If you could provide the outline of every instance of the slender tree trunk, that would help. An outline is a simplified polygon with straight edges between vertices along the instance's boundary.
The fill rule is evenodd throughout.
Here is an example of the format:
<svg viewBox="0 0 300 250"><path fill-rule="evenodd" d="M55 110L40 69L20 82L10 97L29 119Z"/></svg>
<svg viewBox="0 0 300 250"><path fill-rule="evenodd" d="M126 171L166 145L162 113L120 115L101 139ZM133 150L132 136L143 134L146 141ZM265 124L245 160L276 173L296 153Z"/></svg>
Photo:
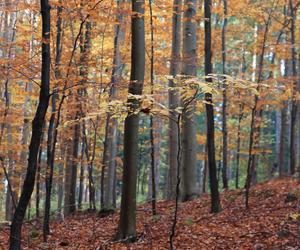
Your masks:
<svg viewBox="0 0 300 250"><path fill-rule="evenodd" d="M296 140L295 142L296 134L296 127L297 107L297 102L296 98L297 88L297 80L296 57L295 38L296 26L295 28L296 18L295 13L297 13L297 7L296 10L294 6L292 0L289 0L290 15L291 25L290 29L291 37L291 49L292 71L292 94L291 115L291 119L290 140L290 174L294 176L296 169Z"/></svg>
<svg viewBox="0 0 300 250"><path fill-rule="evenodd" d="M173 240L174 239L177 222L178 215L180 194L181 170L180 171L181 165L181 155L182 157L181 150L181 128L180 130L182 114L178 114L177 117L177 129L178 133L177 135L178 139L178 143L177 160L177 179L176 186L175 205L173 221L171 229L169 236L170 250L172 250L174 249L174 245Z"/></svg>
<svg viewBox="0 0 300 250"><path fill-rule="evenodd" d="M68 147L69 147L67 151L67 162L65 180L65 192L64 213L65 215L69 215L75 212L76 210L76 193L77 171L78 150L80 135L80 124L76 123L72 128L73 135L72 137L72 141L68 141Z"/></svg>
<svg viewBox="0 0 300 250"><path fill-rule="evenodd" d="M9 183L10 187L7 188L6 196L5 209L5 217L7 221L11 221L15 210L15 208L13 204L13 198L15 201L16 202L18 198L18 194L16 190L16 186L11 180L13 179L15 171L14 170L14 165L11 151L9 149L8 157L9 157L8 162L8 166L7 168L3 165L6 172L7 170L7 174L6 178ZM7 128L8 131L8 141L11 141L11 139L9 139L10 136L11 138L11 131L10 133L11 128L12 127L8 125ZM4 164L4 162L1 163Z"/></svg>
<svg viewBox="0 0 300 250"><path fill-rule="evenodd" d="M106 124L106 131L104 147L103 168L102 173L102 180L101 185L102 183L101 194L101 210L111 209L115 209L114 202L114 178L116 170L116 165L115 158L117 154L117 126L118 124L116 119L112 118L110 114L108 114Z"/></svg>
<svg viewBox="0 0 300 250"><path fill-rule="evenodd" d="M40 149L38 157L37 169L36 184L36 218L38 219L40 216L40 185L41 169L41 160L42 150Z"/></svg>
<svg viewBox="0 0 300 250"><path fill-rule="evenodd" d="M93 164L95 156L96 145L97 141L97 132L99 120L99 115L96 120L96 123L93 123L94 125L93 148L92 146L92 155L90 155L89 146L87 139L85 123L85 121L84 120L82 125L83 127L83 139L85 146L85 152L88 164L88 177L89 197L89 205L91 210L96 210L95 195L95 187L93 177Z"/></svg>
<svg viewBox="0 0 300 250"><path fill-rule="evenodd" d="M102 200L101 209L110 209L115 208L114 192L115 188L114 187L115 183L114 178L116 171L116 163L115 158L117 154L117 128L118 124L117 119L113 118L111 114L107 114L106 127L104 147L103 164L103 185L101 198ZM111 80L112 84L110 91L110 101L111 101L117 98L117 85L120 81L122 73L123 66L120 53L120 45L124 40L125 36L124 27L124 16L122 6L124 2L123 0L117 0L117 6L120 12L117 16L117 20L118 24L115 26L114 49L113 67Z"/></svg>
<svg viewBox="0 0 300 250"><path fill-rule="evenodd" d="M227 157L228 146L227 139L228 135L227 128L227 94L226 77L224 78L223 91L223 96L222 117L222 123L223 143L223 147L222 162L223 160L222 175L223 187L224 189L228 189L228 178L227 161L228 155ZM226 39L227 17L227 0L223 0L224 18L222 28L222 72L224 76L227 72L226 71Z"/></svg>
<svg viewBox="0 0 300 250"><path fill-rule="evenodd" d="M170 80L169 83L170 90L169 91L169 107L170 111L169 128L168 132L169 136L169 143L168 145L169 149L169 153L168 157L169 163L167 189L167 199L175 199L176 192L177 160L178 143L177 128L176 120L177 116L175 109L179 106L179 92L173 89L176 85L174 80ZM180 72L180 62L181 58L180 54L181 48L181 16L182 0L174 0L173 3L172 31L172 48L171 59L170 74L175 78Z"/></svg>
<svg viewBox="0 0 300 250"><path fill-rule="evenodd" d="M157 146L155 142L154 127L154 117L150 115L150 133L151 155L151 174L148 176L151 176L151 192L152 214L156 216L156 181L157 157L156 150L155 150ZM151 92L152 96L154 93L154 89L153 91L154 85L154 29L153 18L152 1L154 0L149 0L150 23L151 48L150 63L150 76Z"/></svg>
<svg viewBox="0 0 300 250"><path fill-rule="evenodd" d="M206 193L207 191L207 178L208 166L207 151L207 144L205 144L204 151L205 158L204 163L203 175L202 186L202 193Z"/></svg>
<svg viewBox="0 0 300 250"><path fill-rule="evenodd" d="M64 184L63 186L64 178L64 170L66 158L66 155L65 148L62 144L61 149L61 156L63 160L63 163L60 163L58 166L58 188L57 201L58 199L57 206L57 217L59 220L63 218L62 207L64 191Z"/></svg>
<svg viewBox="0 0 300 250"><path fill-rule="evenodd" d="M43 145L42 146L44 139L44 130L41 138L40 147L38 155L37 172L36 179L36 218L39 218L40 216L40 182L42 161Z"/></svg>
<svg viewBox="0 0 300 250"><path fill-rule="evenodd" d="M207 127L207 143L208 165L209 175L211 194L211 213L218 213L221 209L217 177L217 171L215 155L215 151L214 120L214 113L212 95L213 94L207 93L205 95L205 99L207 103L206 105ZM211 63L212 58L211 37L211 0L204 0L205 24L205 75L207 76L212 73L212 61ZM212 81L211 78L207 78L207 82L209 83Z"/></svg>
<svg viewBox="0 0 300 250"><path fill-rule="evenodd" d="M13 217L10 233L10 250L19 250L21 247L21 230L27 206L28 206L34 187L37 163L37 159L42 133L43 125L49 102L50 71L50 23L50 6L47 0L41 0L42 28L42 35L43 39L42 46L42 59L41 82L39 101L35 116L32 123L32 134L29 149L28 165L26 174L20 199Z"/></svg>
<svg viewBox="0 0 300 250"><path fill-rule="evenodd" d="M84 162L83 158L85 145L86 144L82 143L81 156L82 157L80 165L80 169L79 186L78 203L78 209L80 210L82 209L82 205L84 184Z"/></svg>
<svg viewBox="0 0 300 250"><path fill-rule="evenodd" d="M154 140L153 147L153 152L154 156L152 160L154 161L153 163L154 167L149 171L148 188L148 200L152 200L152 212L154 211L153 207L154 209L153 199L157 200L157 194L159 186L159 168L161 159L160 158L160 154L161 136L161 132L163 128L163 125L161 119L157 117L153 117L153 129L154 127L153 134L153 142ZM154 189L156 193L154 198L153 194ZM155 178L154 180L152 179ZM156 208L156 203L155 206Z"/></svg>
<svg viewBox="0 0 300 250"><path fill-rule="evenodd" d="M235 186L238 190L239 186L240 166L240 158L241 152L240 154L241 142L241 124L244 114L244 105L242 102L240 94L238 94L240 103L239 106L238 123L237 140L237 144L236 163L235 184ZM243 51L241 68L242 78L243 80L245 75L247 67L245 55L245 52Z"/></svg>
<svg viewBox="0 0 300 250"><path fill-rule="evenodd" d="M14 210L15 212L15 207L14 203L16 203L18 198L17 193L14 189L13 184L11 180L13 176L14 173L13 164L12 158L11 157L8 161L8 167L6 168L3 161L2 163L4 167L3 168L6 173L6 177L8 184L5 200L5 218L7 221L11 221L13 216Z"/></svg>
<svg viewBox="0 0 300 250"><path fill-rule="evenodd" d="M83 121L82 126L84 147L85 152L88 164L88 171L89 193L89 202L91 211L96 209L95 198L95 187L93 177L93 163L95 155L96 142L97 136L97 132L99 120L99 116L96 117L96 123L92 122L94 129L93 146L92 155L90 155L86 132L85 121ZM84 85L88 79L88 61L89 57L88 56L90 51L91 43L91 35L92 25L90 21L86 21L86 26L85 37L82 35L80 36L81 44L84 44L80 46L81 50L80 64L81 64L80 70L81 82L83 89L79 89L77 92L79 99L83 95L87 96L87 91ZM81 111L81 115L84 116L84 111L81 103L77 106Z"/></svg>
<svg viewBox="0 0 300 250"><path fill-rule="evenodd" d="M190 104L183 110L182 117L182 161L182 190L181 194L182 198L182 201L186 201L194 199L197 195L196 186L196 178L197 156L196 128L195 115L195 100L188 99L182 103L186 106L188 102ZM197 57L196 53L197 49L197 35L196 37L197 24L195 20L197 5L197 0L185 0L185 4L186 8L184 12L183 35L183 67L182 74L189 76L196 76L196 63Z"/></svg>
<svg viewBox="0 0 300 250"><path fill-rule="evenodd" d="M287 143L287 139L286 137L288 128L287 130L287 108L288 107L283 107L281 110L281 117L280 136L279 155L278 161L279 175L281 178L285 173L286 175L285 159L285 155ZM285 105L284 103L283 105Z"/></svg>
<svg viewBox="0 0 300 250"><path fill-rule="evenodd" d="M12 150L8 150L8 168L6 168L2 160L2 166L5 173L6 171L6 178L9 186L11 186L7 188L6 196L5 213L6 220L11 220L15 209L15 203L18 199L19 180L14 183L11 181L12 177L19 178L19 175L14 166L13 155ZM4 15L4 28L3 35L4 41L10 45L7 52L4 48L2 56L8 60L12 60L13 56L13 42L15 41L16 33L17 16L12 13L10 15L7 11ZM4 110L2 126L1 125L0 144L1 144L5 127L7 130L7 140L10 147L13 142L12 129L11 124L6 122L10 112L11 98L9 91L9 84L10 76L9 69L5 75L4 86L5 110ZM11 3L9 0L5 0L4 6L8 8ZM25 132L22 137L25 138ZM11 66L9 62L8 66ZM24 129L26 128L24 125ZM23 144L24 140L22 140Z"/></svg>
<svg viewBox="0 0 300 250"><path fill-rule="evenodd" d="M56 119L56 105L57 95L55 92L52 96L52 107L48 130L47 147L47 158L46 177L45 184L46 188L45 207L43 227L43 232L44 242L48 241L47 240L47 236L50 232L49 224L51 207L51 194L53 178L54 166L55 154L55 150L57 139L57 130L61 108L61 104L59 108L57 120ZM57 9L57 23L56 46L55 69L55 76L57 80L60 76L59 66L61 55L61 21L62 8L60 5Z"/></svg>
<svg viewBox="0 0 300 250"><path fill-rule="evenodd" d="M237 148L236 161L236 165L235 186L238 190L239 186L239 182L240 168L240 157L241 139L241 124L244 113L243 112L243 106L244 105L240 104L240 108L238 117L237 140Z"/></svg>
<svg viewBox="0 0 300 250"><path fill-rule="evenodd" d="M258 161L258 157L253 151L259 147L260 129L262 118L263 110L262 108L258 109L259 96L255 95L254 101L254 105L252 109L251 115L251 119L249 141L249 152L247 168L247 174L245 186L246 191L245 192L245 204L246 208L249 208L249 195L251 184L253 180L256 175L256 166ZM262 46L262 50L260 56L258 69L257 86L257 91L259 94L261 87L261 83L263 76L264 57L265 53L265 49L267 41L267 37L271 20L271 12L270 12L266 23L263 37Z"/></svg>
<svg viewBox="0 0 300 250"><path fill-rule="evenodd" d="M119 225L117 238L122 239L127 239L131 241L136 239L136 183L138 159L138 138L139 118L139 114L132 113L139 108L139 101L132 98L128 98L128 102L130 110L125 120L124 139L124 151L123 182L121 202L121 208ZM144 10L145 0L132 0L132 10L134 14L132 16L132 24L131 28L132 34L131 65L131 72L130 83L128 93L135 95L141 95L142 93L145 70L145 38L144 15Z"/></svg>
<svg viewBox="0 0 300 250"><path fill-rule="evenodd" d="M80 137L80 124L76 123L71 129L74 134L72 135L73 140L66 142L69 144L67 150L67 162L65 178L64 214L67 215L74 213L76 210L76 193L77 171L78 149ZM88 59L87 55L90 47L90 41L91 23L89 20L89 13L81 22L80 26L79 31L74 42L72 54L68 66L72 65L72 61L77 45L78 38L82 41L84 24L86 29L85 33L84 46L81 46L80 69L80 75L82 78L80 82L82 86L86 82L88 75L88 69L86 64ZM75 117L74 116L75 120L79 119L82 114L82 109L81 105L78 105ZM78 100L82 93L80 88L77 92L76 101L78 104L80 100ZM61 107L65 96L63 94L59 107ZM67 73L67 78L68 76L69 70ZM59 122L59 116L58 119Z"/></svg>

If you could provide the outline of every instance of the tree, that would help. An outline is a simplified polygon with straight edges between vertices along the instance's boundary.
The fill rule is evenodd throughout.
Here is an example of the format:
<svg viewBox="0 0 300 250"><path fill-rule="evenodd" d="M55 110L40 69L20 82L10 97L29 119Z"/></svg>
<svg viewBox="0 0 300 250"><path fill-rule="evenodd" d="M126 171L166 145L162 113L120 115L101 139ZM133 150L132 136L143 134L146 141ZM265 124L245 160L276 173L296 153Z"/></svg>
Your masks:
<svg viewBox="0 0 300 250"><path fill-rule="evenodd" d="M77 172L77 165L78 153L80 137L80 124L77 123L71 127L71 135L72 137L68 139L67 144L67 157L65 173L65 185L64 206L64 213L65 215L69 215L75 212L76 210L76 194ZM78 119L77 113L75 119L75 120Z"/></svg>
<svg viewBox="0 0 300 250"><path fill-rule="evenodd" d="M136 236L136 185L138 156L138 138L139 118L138 109L140 105L138 100L130 95L128 99L129 112L125 120L124 135L124 156L123 177L123 181L119 227L118 229L117 238L122 239L135 240ZM133 13L131 19L132 24L131 25L132 38L131 43L131 72L128 93L132 95L140 95L142 94L145 69L145 39L144 16L144 0L132 0L132 9Z"/></svg>
<svg viewBox="0 0 300 250"><path fill-rule="evenodd" d="M207 129L207 149L208 159L209 181L211 192L211 213L218 213L221 209L217 177L217 172L215 156L215 143L214 120L214 114L212 94L210 93L205 93L206 109L206 115L207 123L206 121L207 126L206 131ZM209 84L212 80L209 76L212 72L212 61L211 63L212 58L211 39L211 0L205 0L204 3L205 27L205 72L206 80Z"/></svg>
<svg viewBox="0 0 300 250"><path fill-rule="evenodd" d="M106 118L105 139L104 145L103 164L103 169L102 171L104 176L102 177L103 183L102 198L101 210L103 210L115 208L114 192L116 168L116 163L115 158L117 154L117 126L118 124L117 119L112 117L112 114L108 113ZM110 98L111 102L117 98L117 86L120 82L123 68L122 57L121 59L120 48L121 44L124 40L125 36L124 27L124 17L122 4L124 4L124 0L118 0L117 3L117 23L115 26L114 49L113 62L113 67L111 79Z"/></svg>
<svg viewBox="0 0 300 250"><path fill-rule="evenodd" d="M249 206L249 193L251 184L255 178L256 174L256 170L258 158L258 154L255 154L254 149L258 149L259 145L260 131L263 112L262 106L258 108L259 97L257 93L254 98L254 104L251 110L251 117L249 145L249 149L247 169L247 174L245 186L246 191L245 194L246 199L245 200L245 205L247 209ZM273 9L268 13L268 17L265 22L262 42L261 51L259 59L258 71L257 82L257 87L256 89L258 93L261 91L261 82L263 79L263 75L264 57L266 49L265 47L267 42L268 34L271 22L271 16Z"/></svg>
<svg viewBox="0 0 300 250"><path fill-rule="evenodd" d="M293 0L289 0L289 17L291 21L290 33L291 35L291 52L292 74L292 82L293 80L292 89L292 97L291 112L290 145L290 171L291 175L295 174L296 168L296 139L295 141L296 135L296 129L297 105L296 95L297 89L297 71L296 58L295 37L295 33L296 29L295 25L296 21L296 16L298 5L294 7Z"/></svg>
<svg viewBox="0 0 300 250"><path fill-rule="evenodd" d="M159 151L157 145L157 143L155 143L155 134L154 129L155 131L154 125L155 121L153 116L150 116L150 133L151 155L151 163L149 187L150 188L148 193L150 194L152 206L152 214L156 216L156 195L157 191L156 187L157 183L156 184L158 165L158 160L157 162ZM152 0L149 0L150 23L151 48L150 65L150 75L151 93L153 96L154 92L154 73L155 75L154 68L154 32L153 13Z"/></svg>
<svg viewBox="0 0 300 250"><path fill-rule="evenodd" d="M197 195L196 188L196 176L197 154L196 129L195 118L195 100L191 100L190 97L183 101L183 106L187 107L183 110L182 119L182 164L182 189L181 193L183 202L194 199ZM183 65L182 74L189 76L196 76L197 72L196 62L197 58L197 37L196 33L197 27L197 23L195 19L197 6L197 0L186 0L185 3L186 8L184 12L183 35ZM185 104L189 103L189 105Z"/></svg>
<svg viewBox="0 0 300 250"><path fill-rule="evenodd" d="M176 194L177 170L177 162L178 140L178 125L176 124L177 118L177 114L174 112L179 105L179 93L173 88L177 86L175 84L175 80L169 80L169 104L170 114L168 136L169 140L168 144L169 150L168 160L169 164L167 188L167 199L174 199ZM181 45L181 14L182 0L174 0L173 3L172 31L172 47L171 58L170 73L174 78L180 73Z"/></svg>
<svg viewBox="0 0 300 250"><path fill-rule="evenodd" d="M57 139L57 126L54 124L59 121L56 118L56 112L57 96L56 92L52 96L52 107L48 130L47 149L47 157L46 178L45 182L46 190L45 207L43 229L44 239L45 243L47 240L47 236L50 232L49 223L50 218L51 202L51 195L53 176L54 168L55 150ZM56 38L56 44L55 67L55 76L58 80L60 76L60 71L59 66L61 58L61 51L62 21L61 17L62 13L62 7L58 5L57 10L57 20L56 27L57 25ZM61 112L59 109L59 113Z"/></svg>
<svg viewBox="0 0 300 250"><path fill-rule="evenodd" d="M224 84L223 97L222 116L223 120L222 121L223 144L223 162L222 173L223 187L224 189L228 189L227 165L227 163L228 154L227 153L228 149L228 145L227 118L227 93L226 78L224 78L225 83ZM222 30L222 75L226 75L226 35L227 21L228 23L227 16L228 13L227 8L227 0L223 0L224 17L223 21Z"/></svg>
<svg viewBox="0 0 300 250"><path fill-rule="evenodd" d="M29 149L29 153L27 170L20 198L13 219L10 232L10 250L17 250L21 248L21 229L26 210L30 200L30 198L34 188L37 163L37 158L41 139L44 120L49 103L50 69L50 6L47 0L41 0L42 28L42 58L41 81L39 101L35 116L32 123L32 134Z"/></svg>

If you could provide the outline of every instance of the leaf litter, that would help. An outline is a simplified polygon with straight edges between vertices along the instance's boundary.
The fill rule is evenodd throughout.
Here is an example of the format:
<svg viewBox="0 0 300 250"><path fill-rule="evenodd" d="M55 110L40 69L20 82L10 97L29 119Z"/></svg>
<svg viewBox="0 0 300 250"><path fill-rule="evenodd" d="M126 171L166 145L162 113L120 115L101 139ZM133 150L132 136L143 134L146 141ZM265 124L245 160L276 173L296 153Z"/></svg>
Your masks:
<svg viewBox="0 0 300 250"><path fill-rule="evenodd" d="M294 250L300 249L300 179L284 178L269 181L255 186L251 188L250 197L250 210L245 210L244 205L244 193L242 189L226 191L221 194L223 210L217 214L210 214L210 194L203 194L198 199L180 204L179 211L179 217L174 240L175 249L271 249ZM125 244L114 240L118 224L119 214L115 213L104 218L100 218L97 213L82 212L66 218L62 221L52 221L51 226L51 233L46 244L42 242L42 223L37 221L25 224L23 228L23 249L154 249L169 249L169 233L173 217L174 201L158 201L157 206L158 216L152 216L151 204L140 205L137 209L137 229L138 237L135 243ZM9 226L4 224L0 226L0 249L7 249L9 234ZM287 200L291 195L296 198Z"/></svg>

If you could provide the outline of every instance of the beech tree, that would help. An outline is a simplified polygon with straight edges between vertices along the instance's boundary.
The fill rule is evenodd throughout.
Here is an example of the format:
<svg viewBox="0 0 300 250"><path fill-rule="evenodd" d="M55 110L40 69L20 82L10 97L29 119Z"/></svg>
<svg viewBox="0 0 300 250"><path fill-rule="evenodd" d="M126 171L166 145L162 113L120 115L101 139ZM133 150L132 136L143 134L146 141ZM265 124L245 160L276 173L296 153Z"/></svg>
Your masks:
<svg viewBox="0 0 300 250"><path fill-rule="evenodd" d="M186 98L188 99L183 101L183 105L187 107L183 110L182 121L183 126L182 131L182 146L183 150L182 155L182 191L181 193L183 201L191 200L197 196L196 185L196 175L197 153L196 133L195 114L194 116L195 108L195 100L191 100L190 98ZM197 6L197 0L186 0L185 3L186 8L184 13L183 32L183 69L182 71L183 75L192 76L196 76L197 46L197 37L196 32L197 28L197 24L195 19ZM189 103L189 105L185 104Z"/></svg>
<svg viewBox="0 0 300 250"><path fill-rule="evenodd" d="M215 156L215 144L214 113L212 95L210 92L205 94L206 107L207 141L208 165L211 194L211 212L216 213L220 211L221 209L219 193L217 177L217 170ZM211 0L205 0L204 3L205 30L205 70L206 80L209 84L212 80L209 75L212 74L212 64L211 59L212 61L211 34Z"/></svg>
<svg viewBox="0 0 300 250"><path fill-rule="evenodd" d="M296 125L297 109L298 107L295 94L297 90L297 71L296 67L297 67L296 51L295 44L296 16L295 14L297 11L299 3L295 6L292 0L289 0L289 16L291 21L290 28L291 52L292 74L293 79L292 90L292 97L291 112L290 145L290 172L292 175L295 174L296 170L296 156L297 158L296 149L296 140L295 142L296 134Z"/></svg>
<svg viewBox="0 0 300 250"><path fill-rule="evenodd" d="M32 122L32 134L29 149L29 153L27 170L20 198L13 217L10 236L10 250L17 250L21 248L21 233L22 225L26 210L30 200L30 198L34 188L37 163L37 158L41 140L44 121L49 102L50 72L50 6L47 0L41 0L40 5L41 5L42 23L43 21L42 30L42 56L41 79L39 102L35 116Z"/></svg>
<svg viewBox="0 0 300 250"><path fill-rule="evenodd" d="M131 19L132 24L131 25L132 38L131 43L131 72L128 93L131 94L128 98L128 105L129 111L125 120L124 137L124 155L123 178L123 182L121 204L120 218L117 238L122 239L135 240L136 236L136 185L137 175L138 153L138 139L139 117L138 110L140 105L138 100L132 95L140 95L142 94L145 69L145 40L144 17L144 1L134 0L132 2L132 10L134 13Z"/></svg>
<svg viewBox="0 0 300 250"><path fill-rule="evenodd" d="M105 137L104 147L103 164L104 168L103 173L104 176L102 177L104 190L103 191L103 203L101 209L105 210L108 209L112 209L116 207L115 194L115 188L116 162L115 158L117 154L117 126L118 122L116 118L112 118L112 114L108 113L107 115ZM116 86L120 83L123 67L120 49L121 44L123 43L125 38L124 15L124 1L117 1L117 5L118 11L116 19L118 23L115 26L114 48L113 67L111 79L110 98L111 100L115 100L117 98L118 86Z"/></svg>
<svg viewBox="0 0 300 250"><path fill-rule="evenodd" d="M227 93L226 78L223 80L225 81L223 93L222 117L222 122L223 144L223 148L222 157L223 155L222 162L223 160L222 173L223 186L226 190L228 187L228 179L227 175L228 175L227 165L227 161L228 153L227 155L228 147L228 142L227 121ZM222 32L222 75L226 75L226 35L227 21L228 23L227 17L228 13L227 8L227 0L223 0L224 18L223 17Z"/></svg>
<svg viewBox="0 0 300 250"><path fill-rule="evenodd" d="M168 199L174 199L176 194L177 170L178 135L178 125L176 124L177 116L175 112L176 108L179 107L179 92L174 89L176 85L174 80L169 80L169 87L171 88L169 91L169 107L170 111L169 128L168 134L169 138L169 168L168 172L167 195ZM181 14L182 0L174 0L173 3L172 29L172 49L171 56L170 75L175 78L180 72L181 60L181 22Z"/></svg>

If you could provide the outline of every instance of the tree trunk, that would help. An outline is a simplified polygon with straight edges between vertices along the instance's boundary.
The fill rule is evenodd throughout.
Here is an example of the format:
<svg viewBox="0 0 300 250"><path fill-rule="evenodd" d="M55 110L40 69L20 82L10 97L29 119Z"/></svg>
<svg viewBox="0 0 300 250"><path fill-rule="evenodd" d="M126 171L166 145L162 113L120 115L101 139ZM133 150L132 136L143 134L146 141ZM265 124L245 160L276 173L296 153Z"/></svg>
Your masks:
<svg viewBox="0 0 300 250"><path fill-rule="evenodd" d="M239 104L238 124L237 139L237 144L236 163L236 167L235 182L235 186L238 190L239 186L240 166L240 158L241 152L240 154L241 142L241 124L244 114L244 103L243 103L240 101L242 101L239 93L238 92L239 97L239 101L242 103ZM245 52L243 51L241 67L242 79L244 79L247 67L245 55Z"/></svg>
<svg viewBox="0 0 300 250"><path fill-rule="evenodd" d="M37 171L36 178L37 178L36 183L36 218L39 218L40 216L40 185L41 173L42 161L43 145L42 146L44 139L44 130L41 138L40 147L38 155Z"/></svg>
<svg viewBox="0 0 300 250"><path fill-rule="evenodd" d="M208 167L207 150L207 144L205 144L203 152L204 154L205 159L204 160L203 170L202 183L202 193L206 193L207 191L207 177Z"/></svg>
<svg viewBox="0 0 300 250"><path fill-rule="evenodd" d="M66 158L66 155L65 148L62 144L61 149L61 156L63 160L63 163L60 163L58 166L58 186L57 201L58 199L57 206L57 217L58 219L62 219L63 218L62 207L64 191L64 184L63 186L64 180L64 170Z"/></svg>
<svg viewBox="0 0 300 250"><path fill-rule="evenodd" d="M287 126L287 107L283 107L281 110L281 119L280 134L280 138L279 151L278 160L279 176L281 177L285 174L287 174L286 169L285 156L287 143L287 139L286 137L288 129ZM286 105L286 102L285 104L282 105Z"/></svg>
<svg viewBox="0 0 300 250"><path fill-rule="evenodd" d="M154 165L149 172L148 187L148 200L152 200L153 201L154 198L156 201L159 184L159 174L160 156L160 152L161 136L161 132L163 128L163 125L161 119L157 117L153 117L153 152L154 156L152 159L153 163L152 164ZM153 192L155 189L155 197L153 196Z"/></svg>
<svg viewBox="0 0 300 250"><path fill-rule="evenodd" d="M244 109L242 104L239 104L240 108L238 117L237 140L237 146L236 161L236 165L235 186L238 190L239 186L239 182L240 168L240 157L241 139L241 124L244 113L243 114L243 109Z"/></svg>
<svg viewBox="0 0 300 250"><path fill-rule="evenodd" d="M80 126L77 122L71 129L73 133L74 133L72 137L73 139L68 141L67 157L67 161L65 179L65 188L64 213L65 215L69 215L75 212L76 210L76 191L77 171L78 149L79 144L80 132Z"/></svg>
<svg viewBox="0 0 300 250"><path fill-rule="evenodd" d="M83 161L84 149L85 145L86 144L82 143L81 155L80 170L79 184L78 205L78 209L81 210L82 208L83 195L84 183L84 159Z"/></svg>
<svg viewBox="0 0 300 250"><path fill-rule="evenodd" d="M8 166L7 171L3 161L2 160L3 167L9 187L7 189L6 195L5 214L6 220L11 220L15 209L15 204L18 199L19 180L18 179L15 183L11 181L12 177L19 178L19 175L14 166L13 155L13 151L8 149ZM6 58L11 61L14 55L12 50L16 35L16 27L17 19L16 15L5 12L4 17L3 37L5 42L8 44L10 43L8 50L3 49L2 53L3 58ZM7 130L7 137L8 145L11 146L13 142L12 127L6 120L9 115L10 111L11 100L11 96L9 92L9 86L10 74L8 70L5 75L4 86L5 110L4 110L2 126L1 125L0 143L1 145L5 127ZM8 8L12 2L5 0L4 6ZM24 124L24 129L26 129L25 124L26 118ZM8 67L11 66L9 62ZM23 139L25 135L23 133Z"/></svg>
<svg viewBox="0 0 300 250"><path fill-rule="evenodd" d="M96 210L95 195L95 187L93 177L93 164L95 156L95 152L97 139L97 132L99 120L99 116L97 116L96 122L92 124L94 124L94 133L93 140L92 155L90 155L89 145L87 139L85 123L85 121L84 120L82 125L83 129L83 139L85 152L88 164L88 177L89 197L89 208L92 210Z"/></svg>
<svg viewBox="0 0 300 250"><path fill-rule="evenodd" d="M115 190L114 185L115 183L114 178L116 171L116 165L115 158L117 154L117 128L118 124L117 119L110 117L113 115L108 113L107 115L105 135L104 149L103 160L103 188L101 198L102 200L101 209L108 209L115 208L114 191ZM120 12L117 16L117 21L118 23L115 27L114 47L113 66L111 81L112 85L110 91L110 101L117 99L117 85L120 82L122 73L123 66L120 53L120 45L124 40L125 36L124 27L124 15L122 12L122 6L120 5L125 2L122 0L117 1L118 8Z"/></svg>
<svg viewBox="0 0 300 250"><path fill-rule="evenodd" d="M10 233L10 250L19 250L21 247L21 230L27 206L28 206L34 187L37 163L37 159L42 133L43 126L45 117L49 103L50 70L50 22L50 6L47 0L41 0L42 28L42 35L43 39L42 46L42 59L41 82L39 101L35 116L32 123L32 134L29 149L28 165L26 174L20 199L13 217Z"/></svg>
<svg viewBox="0 0 300 250"><path fill-rule="evenodd" d="M168 158L169 162L168 176L167 189L167 199L175 199L176 194L177 170L177 163L178 141L178 133L177 129L178 127L176 123L177 115L175 110L179 105L179 92L173 89L176 86L175 81L171 80L169 82L170 91L169 89L169 107L170 111L169 116L170 116L169 123L169 128L168 132L169 136L169 142L168 146L169 148L168 152L169 152ZM181 45L181 16L182 0L174 0L173 3L172 31L172 48L171 59L170 74L175 78L180 72L180 63L181 55L180 57Z"/></svg>
<svg viewBox="0 0 300 250"><path fill-rule="evenodd" d="M208 165L209 175L211 194L211 213L218 213L221 209L217 177L217 171L215 155L215 151L214 120L214 113L212 95L213 94L207 93L205 95L206 105L207 127L207 143ZM204 0L205 24L205 75L207 76L212 73L212 65L211 58L212 60L211 37L211 0ZM207 82L209 83L213 80L211 78L207 78Z"/></svg>
<svg viewBox="0 0 300 250"><path fill-rule="evenodd" d="M222 170L222 175L223 187L224 189L228 189L228 184L227 157L228 159L227 152L228 151L227 140L228 135L227 128L227 94L226 77L224 78L223 91L223 95L222 116L222 123L223 145L223 150L222 159L223 163ZM227 0L223 0L224 18L222 28L222 74L225 75L226 73L226 39L227 17Z"/></svg>
<svg viewBox="0 0 300 250"><path fill-rule="evenodd" d="M53 178L54 166L55 154L57 138L57 129L60 117L61 109L61 104L59 107L58 113L56 119L56 113L57 109L56 108L57 95L55 92L52 96L52 107L48 130L47 147L47 158L46 175L45 184L46 188L45 207L43 227L43 231L44 241L45 243L47 240L47 236L50 232L49 223L50 218L51 202L51 194ZM55 76L57 80L60 76L60 72L59 67L61 55L61 21L62 8L60 5L57 9L57 23L56 46L55 69Z"/></svg>
<svg viewBox="0 0 300 250"><path fill-rule="evenodd" d="M152 214L156 216L156 177L158 165L159 162L157 161L159 156L156 152L157 150L157 146L159 149L159 143L158 145L155 141L155 137L154 132L155 134L154 121L154 117L150 115L150 134L151 156L151 171L148 171L152 174L149 174L150 178L150 184L151 183L148 190L148 194L149 194L151 198L152 208ZM150 66L150 76L151 94L153 97L154 91L153 89L154 85L154 30L153 17L152 0L149 0L150 23L150 29L151 45Z"/></svg>
<svg viewBox="0 0 300 250"><path fill-rule="evenodd" d="M258 108L259 95L255 95L254 101L254 105L251 112L251 119L249 141L249 149L247 169L247 174L245 186L246 191L245 192L245 204L246 208L249 208L249 195L251 183L256 181L256 170L258 159L258 155L253 151L259 148L260 130L262 119L263 111L262 107ZM263 74L264 58L269 28L271 21L271 12L270 12L266 23L263 36L261 52L259 60L258 72L257 81L257 91L259 94L261 87L261 82L263 78Z"/></svg>
<svg viewBox="0 0 300 250"><path fill-rule="evenodd" d="M297 8L294 7L293 2L292 0L289 0L290 16L291 25L290 29L291 33L291 49L292 71L292 94L291 115L291 119L290 140L290 174L294 176L296 169L296 142L295 137L296 139L296 127L297 107L297 101L296 97L297 91L297 80L296 57L295 36L296 29L295 24L296 20L294 19L296 18L295 13L297 13Z"/></svg>
<svg viewBox="0 0 300 250"><path fill-rule="evenodd" d="M196 186L196 178L197 156L196 128L195 117L195 100L190 100L191 97L182 103L185 107L182 114L182 177L182 190L181 195L182 201L186 201L194 199L197 195ZM183 67L182 74L189 76L196 76L197 44L197 35L196 37L197 24L195 20L197 5L197 0L185 0L185 4L186 8L184 12L183 35Z"/></svg>
<svg viewBox="0 0 300 250"><path fill-rule="evenodd" d="M37 170L36 179L36 218L38 219L40 216L40 188L41 166L41 159L42 151L40 148L38 156Z"/></svg>
<svg viewBox="0 0 300 250"><path fill-rule="evenodd" d="M136 240L136 183L138 159L138 138L139 118L139 114L132 113L139 108L139 101L133 98L128 98L128 102L130 110L125 120L124 139L124 151L123 182L121 202L120 218L117 238L121 239ZM134 14L132 16L132 37L131 60L132 63L129 90L128 89L129 94L138 95L142 94L143 85L145 70L145 38L144 15L144 8L145 0L132 0L132 10Z"/></svg>

